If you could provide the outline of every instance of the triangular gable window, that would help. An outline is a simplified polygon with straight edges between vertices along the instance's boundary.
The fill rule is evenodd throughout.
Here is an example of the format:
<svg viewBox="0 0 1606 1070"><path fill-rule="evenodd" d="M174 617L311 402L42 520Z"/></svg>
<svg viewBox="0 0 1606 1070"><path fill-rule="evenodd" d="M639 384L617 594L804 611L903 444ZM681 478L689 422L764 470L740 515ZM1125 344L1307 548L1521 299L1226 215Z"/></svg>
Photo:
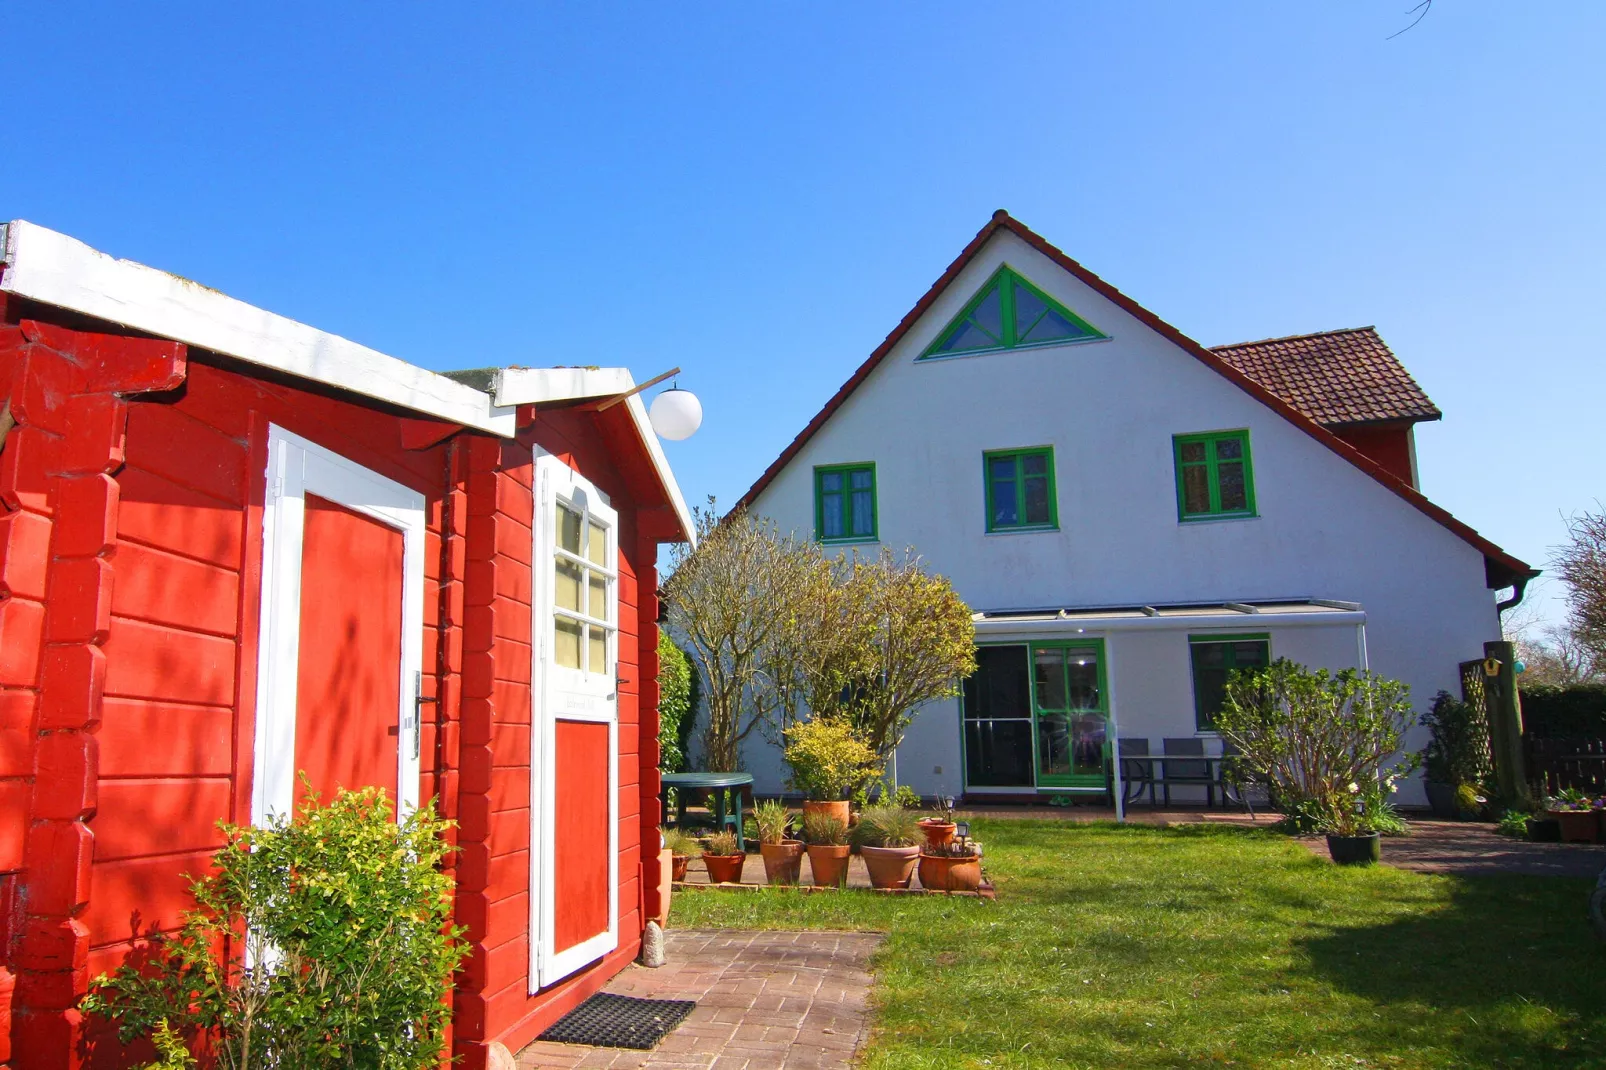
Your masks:
<svg viewBox="0 0 1606 1070"><path fill-rule="evenodd" d="M1103 340L1108 337L1035 287L1008 267L1000 268L922 355L922 359L1014 348L1087 341Z"/></svg>

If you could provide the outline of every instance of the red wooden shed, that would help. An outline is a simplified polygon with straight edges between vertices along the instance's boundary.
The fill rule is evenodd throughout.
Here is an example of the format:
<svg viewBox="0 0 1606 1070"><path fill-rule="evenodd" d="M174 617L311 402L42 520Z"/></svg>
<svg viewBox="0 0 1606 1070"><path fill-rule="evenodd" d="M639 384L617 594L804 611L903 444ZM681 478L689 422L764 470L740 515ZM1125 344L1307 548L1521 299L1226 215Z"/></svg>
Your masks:
<svg viewBox="0 0 1606 1070"><path fill-rule="evenodd" d="M0 226L0 850L0 1066L19 1069L114 1065L123 1057L73 1009L93 976L116 966L137 942L171 929L188 903L184 874L199 871L220 841L217 821L248 822L293 806L299 769L320 789L380 783L407 806L432 797L457 826L456 911L472 950L454 989L453 1051L475 1069L496 1039L515 1050L637 955L645 920L658 912L656 547L691 537L691 521L639 398L601 405L634 385L623 369L495 369L446 377L250 306L178 277L112 257L20 220Z"/></svg>

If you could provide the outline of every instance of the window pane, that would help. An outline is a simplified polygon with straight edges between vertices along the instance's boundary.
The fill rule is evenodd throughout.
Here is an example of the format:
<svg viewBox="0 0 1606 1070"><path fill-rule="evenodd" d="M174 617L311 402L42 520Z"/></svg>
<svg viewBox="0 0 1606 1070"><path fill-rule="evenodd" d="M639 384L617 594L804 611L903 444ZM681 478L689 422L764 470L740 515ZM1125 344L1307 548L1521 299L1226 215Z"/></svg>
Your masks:
<svg viewBox="0 0 1606 1070"><path fill-rule="evenodd" d="M855 490L867 490L872 488L873 482L873 472L869 469L859 469L851 472L850 485Z"/></svg>
<svg viewBox="0 0 1606 1070"><path fill-rule="evenodd" d="M1036 701L1039 709L1050 710L1062 710L1066 708L1065 676L1065 652L1059 648L1037 649L1034 653L1034 674L1036 689Z"/></svg>
<svg viewBox="0 0 1606 1070"><path fill-rule="evenodd" d="M1070 724L1063 714L1040 716L1037 723L1038 733L1038 772L1040 776L1063 776L1072 773L1071 738Z"/></svg>
<svg viewBox="0 0 1606 1070"><path fill-rule="evenodd" d="M851 534L858 536L867 536L871 534L873 529L873 497L870 491L855 491L852 495L852 513L851 517L852 525Z"/></svg>
<svg viewBox="0 0 1606 1070"><path fill-rule="evenodd" d="M829 494L822 497L822 526L821 535L825 538L837 538L844 536L843 521L843 499L841 494Z"/></svg>
<svg viewBox="0 0 1606 1070"><path fill-rule="evenodd" d="M1196 643L1191 645L1197 724L1200 729L1212 728L1215 718L1222 707L1228 673L1227 663L1230 644L1222 643Z"/></svg>
<svg viewBox="0 0 1606 1070"><path fill-rule="evenodd" d="M1047 524L1051 520L1047 477L1028 477L1024 482L1025 511L1024 524Z"/></svg>
<svg viewBox="0 0 1606 1070"><path fill-rule="evenodd" d="M1014 292L1016 319L1016 331L1018 340L1025 340L1027 333L1048 308L1043 301L1027 288L1016 282Z"/></svg>
<svg viewBox="0 0 1606 1070"><path fill-rule="evenodd" d="M596 674L605 674L608 670L606 646L606 630L592 626L587 628L588 637L587 642L587 671Z"/></svg>
<svg viewBox="0 0 1606 1070"><path fill-rule="evenodd" d="M1106 735L1106 720L1102 716L1085 715L1070 719L1072 772L1084 775L1101 775L1104 771L1104 755Z"/></svg>
<svg viewBox="0 0 1606 1070"><path fill-rule="evenodd" d="M1237 460L1243 456L1241 439L1236 438L1224 438L1215 442L1217 460Z"/></svg>
<svg viewBox="0 0 1606 1070"><path fill-rule="evenodd" d="M582 624L558 616L554 621L554 655L556 664L562 667L577 669L581 668L580 657Z"/></svg>
<svg viewBox="0 0 1606 1070"><path fill-rule="evenodd" d="M556 530L556 546L576 554L580 553L581 514L559 503Z"/></svg>
<svg viewBox="0 0 1606 1070"><path fill-rule="evenodd" d="M554 601L558 608L578 611L581 607L580 595L581 567L567 560L558 560L555 565L555 578Z"/></svg>
<svg viewBox="0 0 1606 1070"><path fill-rule="evenodd" d="M1028 670L1027 646L983 646L976 649L977 671L964 681L964 710L966 719L1007 718L1026 718L1031 716Z"/></svg>
<svg viewBox="0 0 1606 1070"><path fill-rule="evenodd" d="M1053 310L1048 310L1028 333L1018 338L1018 342L1039 342L1080 337L1086 333Z"/></svg>
<svg viewBox="0 0 1606 1070"><path fill-rule="evenodd" d="M967 721L966 728L966 783L971 786L1032 786L1034 782L1032 771L1032 722L1028 720ZM1024 679L1024 655L1022 667Z"/></svg>
<svg viewBox="0 0 1606 1070"><path fill-rule="evenodd" d="M1232 644L1233 664L1236 669L1256 669L1266 667L1269 663L1269 644L1265 641L1245 641Z"/></svg>
<svg viewBox="0 0 1606 1070"><path fill-rule="evenodd" d="M1048 455L1041 453L1024 455L1021 459L1022 472L1026 475L1045 475L1048 470Z"/></svg>
<svg viewBox="0 0 1606 1070"><path fill-rule="evenodd" d="M937 349L942 352L960 352L973 349L991 348L1000 344L998 340L967 320L952 336Z"/></svg>
<svg viewBox="0 0 1606 1070"><path fill-rule="evenodd" d="M603 620L609 620L607 601L607 581L605 577L597 573L588 573L589 605L588 612L590 616Z"/></svg>
<svg viewBox="0 0 1606 1070"><path fill-rule="evenodd" d="M1001 291L999 287L994 287L971 314L970 320L994 338L997 342L1001 342L1003 337L1001 306Z"/></svg>
<svg viewBox="0 0 1606 1070"><path fill-rule="evenodd" d="M820 485L823 492L829 493L840 492L843 488L843 474L839 472L828 472L820 474Z"/></svg>
<svg viewBox="0 0 1606 1070"><path fill-rule="evenodd" d="M1191 442L1180 445L1180 459L1184 462L1203 462L1207 459L1206 452L1206 444L1201 442Z"/></svg>
<svg viewBox="0 0 1606 1070"><path fill-rule="evenodd" d="M988 460L990 476L995 480L1014 480L1016 459L1014 455L992 457Z"/></svg>
<svg viewBox="0 0 1606 1070"><path fill-rule="evenodd" d="M1067 661L1066 672L1068 683L1068 708L1086 710L1100 708L1100 695L1098 685L1097 652L1092 650L1071 650L1065 652Z"/></svg>
<svg viewBox="0 0 1606 1070"><path fill-rule="evenodd" d="M590 561L599 565L606 566L606 528L593 522L588 525L588 533L587 556Z"/></svg>
<svg viewBox="0 0 1606 1070"><path fill-rule="evenodd" d="M1019 522L1015 494L1015 484L1012 478L1008 480L995 480L991 487L992 497L991 507L992 513L992 523L994 527L1016 526Z"/></svg>
<svg viewBox="0 0 1606 1070"><path fill-rule="evenodd" d="M1239 511L1248 509L1248 503L1243 464L1239 462L1221 463L1218 467L1220 505L1221 511Z"/></svg>
<svg viewBox="0 0 1606 1070"><path fill-rule="evenodd" d="M1201 514L1210 512L1209 487L1209 480L1207 468L1201 464L1182 468L1184 507L1185 514Z"/></svg>

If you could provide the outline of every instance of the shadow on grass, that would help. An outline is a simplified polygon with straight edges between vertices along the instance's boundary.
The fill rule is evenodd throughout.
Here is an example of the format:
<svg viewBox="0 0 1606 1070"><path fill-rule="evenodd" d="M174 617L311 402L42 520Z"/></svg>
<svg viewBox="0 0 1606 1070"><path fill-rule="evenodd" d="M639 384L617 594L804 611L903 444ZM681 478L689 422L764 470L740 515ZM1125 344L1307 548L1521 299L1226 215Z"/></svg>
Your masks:
<svg viewBox="0 0 1606 1070"><path fill-rule="evenodd" d="M1518 876L1453 877L1449 900L1442 908L1370 925L1336 927L1299 941L1317 978L1374 1003L1378 1016L1434 1017L1436 1041L1466 1065L1509 1067L1544 1066L1606 1066L1606 948L1591 936L1585 912L1589 881Z"/></svg>

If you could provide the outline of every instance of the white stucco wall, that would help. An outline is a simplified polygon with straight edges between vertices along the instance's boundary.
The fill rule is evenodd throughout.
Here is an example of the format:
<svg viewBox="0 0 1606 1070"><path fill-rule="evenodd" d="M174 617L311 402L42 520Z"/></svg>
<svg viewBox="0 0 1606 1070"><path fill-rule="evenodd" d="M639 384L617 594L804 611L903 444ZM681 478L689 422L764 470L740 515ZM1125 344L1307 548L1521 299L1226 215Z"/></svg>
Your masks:
<svg viewBox="0 0 1606 1070"><path fill-rule="evenodd" d="M1139 322L1006 230L1000 231L756 501L753 510L800 534L812 533L814 465L875 461L881 543L894 548L915 547L977 610L1317 597L1360 602L1367 615L1371 668L1408 683L1421 710L1439 688L1458 690L1457 662L1482 655L1482 642L1500 637L1493 593L1485 588L1482 554L1225 379ZM1004 262L1108 335L1109 341L915 362L915 358ZM1172 435L1238 428L1250 429L1257 518L1181 523L1177 520ZM990 535L985 532L982 454L987 450L1047 445L1054 448L1059 531ZM1109 682L1126 725L1161 724L1161 705L1191 709L1191 684L1184 654L1181 673L1150 662L1140 642L1111 652L1118 675ZM960 791L958 716L953 702L922 712L900 755L901 778L928 793ZM762 786L780 762L756 747L749 757ZM1348 651L1311 649L1310 662L1353 665L1353 644ZM1298 658L1294 641L1273 651Z"/></svg>

